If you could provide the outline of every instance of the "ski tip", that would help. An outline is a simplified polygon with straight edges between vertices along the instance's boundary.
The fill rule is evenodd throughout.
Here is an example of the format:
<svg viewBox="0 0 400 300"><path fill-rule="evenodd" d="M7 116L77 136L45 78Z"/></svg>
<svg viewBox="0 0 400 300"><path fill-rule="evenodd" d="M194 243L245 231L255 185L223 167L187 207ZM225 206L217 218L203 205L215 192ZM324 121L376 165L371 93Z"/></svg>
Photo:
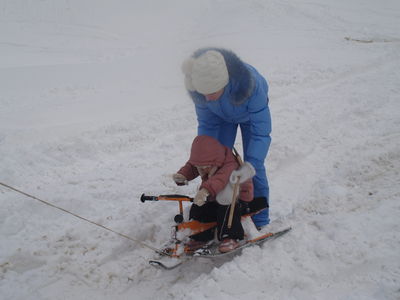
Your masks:
<svg viewBox="0 0 400 300"><path fill-rule="evenodd" d="M288 227L286 228L285 228L276 232L273 233L274 236L279 236L284 234L292 230L292 227Z"/></svg>
<svg viewBox="0 0 400 300"><path fill-rule="evenodd" d="M163 265L161 262L153 260L151 260L150 259L149 264L153 266L158 267Z"/></svg>
<svg viewBox="0 0 400 300"><path fill-rule="evenodd" d="M159 261L155 260L151 260L150 259L149 264L154 267L159 268L166 270L170 270L174 269L183 263L180 261L179 263L169 266Z"/></svg>

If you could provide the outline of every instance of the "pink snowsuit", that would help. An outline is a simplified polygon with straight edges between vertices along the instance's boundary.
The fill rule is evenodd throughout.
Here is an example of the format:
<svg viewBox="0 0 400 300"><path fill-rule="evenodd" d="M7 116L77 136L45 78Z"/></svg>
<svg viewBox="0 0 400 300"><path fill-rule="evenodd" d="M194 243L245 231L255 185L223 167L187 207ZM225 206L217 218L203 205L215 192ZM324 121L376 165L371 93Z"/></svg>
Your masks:
<svg viewBox="0 0 400 300"><path fill-rule="evenodd" d="M211 137L202 135L204 136L197 136L193 141L189 161L177 172L184 176L189 181L195 179L200 175L196 166L207 167L217 167L216 171L212 174L203 174L200 189L205 188L209 193L206 204L202 206L192 205L189 218L203 222L208 222L217 221L217 236L219 240L228 238L240 240L244 238L244 231L241 222L241 206L240 201L235 207L232 223L230 228L227 227L227 216L229 213L230 205L220 205L216 200L217 194L221 192L229 182L231 173L239 167L237 160L230 149ZM253 187L252 180L250 179L240 185L239 199L243 201L249 202L253 200ZM192 236L192 239L199 241L205 241L212 240L214 236L214 228ZM232 199L228 199L229 204Z"/></svg>
<svg viewBox="0 0 400 300"><path fill-rule="evenodd" d="M198 136L193 140L189 161L177 172L184 176L189 182L200 175L196 167L197 166L217 166L217 171L210 177L207 175L203 176L200 188L206 188L210 195L208 201L214 201L217 194L228 184L231 173L239 167L237 160L230 149L222 144L212 137L203 135L204 136ZM253 200L253 185L251 179L240 185L239 199L243 201L249 202Z"/></svg>

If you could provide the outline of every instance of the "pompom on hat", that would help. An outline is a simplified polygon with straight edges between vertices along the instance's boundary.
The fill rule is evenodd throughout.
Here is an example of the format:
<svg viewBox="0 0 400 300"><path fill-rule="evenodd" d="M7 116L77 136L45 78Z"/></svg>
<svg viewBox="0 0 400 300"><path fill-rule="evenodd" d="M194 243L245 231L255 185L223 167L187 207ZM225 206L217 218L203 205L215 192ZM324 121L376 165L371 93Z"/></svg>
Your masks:
<svg viewBox="0 0 400 300"><path fill-rule="evenodd" d="M195 91L205 95L214 93L225 87L229 81L229 76L227 67L223 56L220 52L213 50L209 50L197 57L191 57L185 60L182 65L182 70L185 75L185 85L186 89L193 92Z"/></svg>

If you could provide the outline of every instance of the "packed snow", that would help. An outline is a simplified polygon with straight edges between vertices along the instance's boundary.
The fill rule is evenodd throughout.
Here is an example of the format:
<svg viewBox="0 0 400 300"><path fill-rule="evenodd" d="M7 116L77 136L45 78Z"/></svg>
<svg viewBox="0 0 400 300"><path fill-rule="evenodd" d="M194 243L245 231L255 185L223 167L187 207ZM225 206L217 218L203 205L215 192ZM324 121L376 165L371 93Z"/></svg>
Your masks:
<svg viewBox="0 0 400 300"><path fill-rule="evenodd" d="M397 0L374 1L370 0L289 0L124 1L87 0L0 0L0 181L85 218L155 247L169 239L178 204L169 202L140 203L141 193L152 195L178 193L193 196L199 182L178 188L170 177L187 159L197 126L193 105L184 88L180 63L198 47L215 46L231 49L266 76L270 86L270 105L273 121L272 143L266 163L271 189L271 223L264 231L292 225L292 232L272 242L246 249L239 255L227 259L194 261L170 271L155 269L147 263L155 254L141 245L0 185L0 299L7 299L392 299L400 299L400 4Z"/></svg>

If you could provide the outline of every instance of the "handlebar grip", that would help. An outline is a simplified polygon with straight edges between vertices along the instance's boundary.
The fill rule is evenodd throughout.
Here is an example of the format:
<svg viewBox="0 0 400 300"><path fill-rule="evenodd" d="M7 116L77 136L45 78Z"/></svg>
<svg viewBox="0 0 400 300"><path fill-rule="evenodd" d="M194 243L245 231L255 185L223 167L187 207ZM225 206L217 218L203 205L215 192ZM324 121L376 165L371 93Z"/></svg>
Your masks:
<svg viewBox="0 0 400 300"><path fill-rule="evenodd" d="M158 197L154 196L147 196L144 194L142 194L140 199L142 203L143 202L144 203L146 201L158 201Z"/></svg>

